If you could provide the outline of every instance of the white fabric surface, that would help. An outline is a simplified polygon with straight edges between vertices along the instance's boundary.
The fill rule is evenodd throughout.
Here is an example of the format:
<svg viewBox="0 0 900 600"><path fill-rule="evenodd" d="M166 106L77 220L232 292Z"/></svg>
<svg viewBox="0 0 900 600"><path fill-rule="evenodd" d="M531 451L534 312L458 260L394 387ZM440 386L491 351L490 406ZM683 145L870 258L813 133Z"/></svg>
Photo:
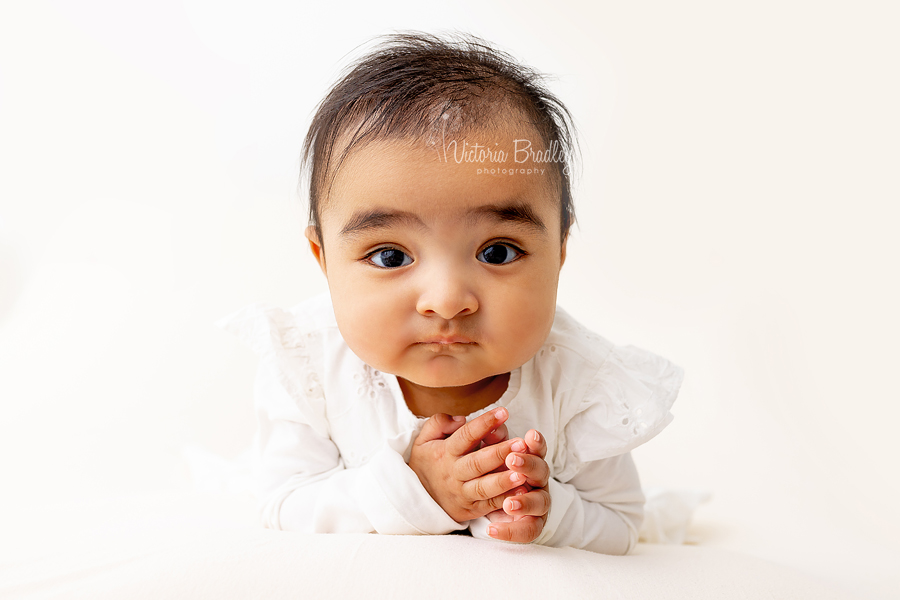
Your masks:
<svg viewBox="0 0 900 600"><path fill-rule="evenodd" d="M524 597L664 600L770 600L774 598L797 600L845 600L852 597L783 566L720 549L679 545L638 544L630 556L611 556L570 548L500 544L457 535L437 536L403 536L352 534L307 534L266 529L256 526L251 496L196 493L168 493L114 498L84 506L60 505L56 511L39 511L44 517L37 521L25 514L17 532L5 525L0 555L0 597L8 600L85 599L98 600L187 599L196 600L328 598L507 598Z"/></svg>
<svg viewBox="0 0 900 600"><path fill-rule="evenodd" d="M487 518L457 524L429 495L407 464L412 443L425 421L409 412L395 376L375 371L354 355L339 333L328 294L322 294L287 310L254 304L218 322L261 355L255 393L259 424L256 444L259 455L259 495L264 525L271 528L305 532L416 534L442 534L468 527L474 536L487 539ZM559 308L550 334L536 356L511 373L508 388L497 402L473 414L470 418L502 405L509 409L509 437L522 436L533 427L546 437L551 475L551 509L538 543L556 547L570 546L623 555L637 543L644 497L629 451L653 437L673 419L670 410L683 380L683 369L660 356L632 346L619 347L586 329Z"/></svg>

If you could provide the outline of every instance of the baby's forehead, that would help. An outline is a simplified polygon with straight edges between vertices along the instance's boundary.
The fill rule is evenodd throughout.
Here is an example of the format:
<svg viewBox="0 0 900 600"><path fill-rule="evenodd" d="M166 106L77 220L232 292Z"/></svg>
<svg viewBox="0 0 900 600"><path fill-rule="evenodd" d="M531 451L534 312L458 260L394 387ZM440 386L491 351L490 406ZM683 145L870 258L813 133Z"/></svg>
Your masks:
<svg viewBox="0 0 900 600"><path fill-rule="evenodd" d="M350 180L356 183L363 179L368 189L374 190L386 184L390 186L417 185L428 187L438 185L444 179L453 178L463 194L469 183L494 182L497 187L511 187L509 181L530 187L537 183L548 186L551 195L558 198L558 163L564 160L560 153L556 153L529 127L506 127L482 128L436 137L390 137L371 139L353 146L341 158L332 177L332 192Z"/></svg>
<svg viewBox="0 0 900 600"><path fill-rule="evenodd" d="M424 155L440 163L472 166L473 174L486 175L508 174L511 167L540 167L541 174L557 188L559 181L559 169L565 166L567 158L558 142L545 139L530 119L520 111L500 111L489 117L483 115L477 120L463 120L462 116L446 111L434 126L420 130L406 131L370 132L362 138L356 134L365 127L357 123L349 123L338 132L332 147L328 170L332 183L350 162L357 168L368 166L390 152L395 160L420 160ZM497 172L498 168L506 168L506 172ZM383 169L383 164L378 164L374 168Z"/></svg>
<svg viewBox="0 0 900 600"><path fill-rule="evenodd" d="M353 223L377 223L395 228L408 226L423 230L450 223L463 227L491 221L505 221L543 230L556 228L561 196L550 165L530 158L517 161L513 155L515 146L525 148L534 141L525 137L517 138L502 130L483 130L432 145L421 139L393 139L371 140L354 148L340 167L331 189L323 205L322 220L332 231L338 230L343 234L358 227Z"/></svg>

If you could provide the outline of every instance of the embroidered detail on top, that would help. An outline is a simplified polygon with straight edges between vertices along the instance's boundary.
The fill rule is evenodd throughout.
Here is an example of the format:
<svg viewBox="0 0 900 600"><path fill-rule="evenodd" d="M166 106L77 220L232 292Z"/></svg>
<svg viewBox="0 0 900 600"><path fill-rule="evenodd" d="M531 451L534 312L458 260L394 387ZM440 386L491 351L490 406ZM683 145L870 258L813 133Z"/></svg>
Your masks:
<svg viewBox="0 0 900 600"><path fill-rule="evenodd" d="M378 394L387 389L387 384L382 373L367 364L363 364L362 372L354 373L352 377L356 390L358 396L370 399L375 399Z"/></svg>
<svg viewBox="0 0 900 600"><path fill-rule="evenodd" d="M324 399L324 391L318 375L312 364L311 358L314 332L307 332L296 326L285 326L280 330L281 338L281 344L293 363L295 360L298 368L289 371L294 376L294 380L299 386L303 394L312 399Z"/></svg>
<svg viewBox="0 0 900 600"><path fill-rule="evenodd" d="M643 435L649 427L654 426L664 417L668 407L659 405L656 394L662 391L658 389L658 381L664 379L670 369L668 362L658 357L628 347L620 350L627 355L626 363L617 363L616 366L630 376L615 378L601 383L601 387L606 389L608 396L613 399L611 411L614 416L612 423L618 428L622 428L634 436Z"/></svg>
<svg viewBox="0 0 900 600"><path fill-rule="evenodd" d="M641 419L643 413L643 409L630 406L628 402L620 402L618 408L620 409L617 412L624 415L621 421L622 425L629 426L632 434L634 435L638 435L647 429L647 423Z"/></svg>

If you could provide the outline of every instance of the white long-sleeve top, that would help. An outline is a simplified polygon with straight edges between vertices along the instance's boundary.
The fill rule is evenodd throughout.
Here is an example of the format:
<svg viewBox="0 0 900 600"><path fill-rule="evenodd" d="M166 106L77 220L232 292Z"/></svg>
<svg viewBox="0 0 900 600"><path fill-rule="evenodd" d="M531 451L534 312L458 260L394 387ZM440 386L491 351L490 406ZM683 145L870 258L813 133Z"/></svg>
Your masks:
<svg viewBox="0 0 900 600"><path fill-rule="evenodd" d="M327 292L287 310L255 303L217 323L247 343L261 357L254 392L259 427L255 438L257 495L263 525L270 528L308 532L375 532L387 534L443 534L468 528L474 536L488 540L486 517L460 523L452 519L430 496L408 464L412 445L426 419L415 416L407 407L396 376L377 371L360 360L345 343L337 327ZM508 388L497 402L468 416L469 420L500 405L507 407L509 437L522 437L532 427L546 437L551 506L543 531L534 543L558 547L571 546L609 554L625 554L635 545L643 515L644 495L629 451L658 434L673 418L670 410L683 380L683 369L660 356L632 346L616 346L580 325L559 307L546 342L531 360L510 373Z"/></svg>

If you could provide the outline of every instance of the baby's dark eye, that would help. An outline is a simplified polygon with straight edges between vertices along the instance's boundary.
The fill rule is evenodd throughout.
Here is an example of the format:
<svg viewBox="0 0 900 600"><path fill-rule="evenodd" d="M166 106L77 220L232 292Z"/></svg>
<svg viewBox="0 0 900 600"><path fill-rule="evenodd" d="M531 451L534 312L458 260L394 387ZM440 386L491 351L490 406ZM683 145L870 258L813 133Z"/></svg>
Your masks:
<svg viewBox="0 0 900 600"><path fill-rule="evenodd" d="M412 263L412 259L402 251L395 249L388 248L377 251L369 257L370 261L377 266L383 268L398 268Z"/></svg>
<svg viewBox="0 0 900 600"><path fill-rule="evenodd" d="M510 263L518 258L522 253L513 247L506 244L492 244L480 252L476 257L480 261L485 263L498 265Z"/></svg>

